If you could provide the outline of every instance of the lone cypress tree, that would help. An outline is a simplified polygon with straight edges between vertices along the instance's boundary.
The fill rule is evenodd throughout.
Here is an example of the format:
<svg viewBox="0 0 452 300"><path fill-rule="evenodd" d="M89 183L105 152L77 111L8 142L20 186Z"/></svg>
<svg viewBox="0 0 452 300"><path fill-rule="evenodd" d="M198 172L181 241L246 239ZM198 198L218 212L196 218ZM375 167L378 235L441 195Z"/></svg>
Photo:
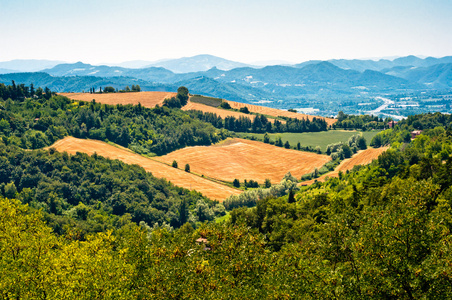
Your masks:
<svg viewBox="0 0 452 300"><path fill-rule="evenodd" d="M186 200L184 199L181 203L179 210L179 221L180 225L182 225L186 223L188 218L188 208Z"/></svg>
<svg viewBox="0 0 452 300"><path fill-rule="evenodd" d="M187 164L185 166L185 172L190 172L190 166L191 165Z"/></svg>
<svg viewBox="0 0 452 300"><path fill-rule="evenodd" d="M294 203L295 201L294 193L293 190L290 190L288 199L288 203Z"/></svg>

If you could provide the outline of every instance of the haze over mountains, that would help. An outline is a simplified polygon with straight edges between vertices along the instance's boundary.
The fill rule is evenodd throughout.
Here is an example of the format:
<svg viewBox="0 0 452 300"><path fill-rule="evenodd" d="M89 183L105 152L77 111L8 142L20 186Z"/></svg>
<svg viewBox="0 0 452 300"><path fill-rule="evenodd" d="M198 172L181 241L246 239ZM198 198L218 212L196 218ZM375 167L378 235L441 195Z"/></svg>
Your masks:
<svg viewBox="0 0 452 300"><path fill-rule="evenodd" d="M319 105L327 99L350 99L354 101L383 95L427 91L437 89L452 89L452 56L440 58L421 58L414 56L401 57L393 60L384 59L376 60L347 60L343 59L324 61L310 61L293 65L280 65L260 67L240 63L209 55L196 56L157 62L146 65L147 61L132 61L122 64L130 66L146 66L138 68L102 65L97 66L80 62L59 64L54 61L28 61L20 60L0 63L0 72L7 73L0 76L0 82L9 84L13 79L17 83L34 84L38 86L46 86L58 92L78 92L87 91L93 87L97 88L111 86L121 89L128 85L137 84L144 90L175 91L178 86L184 85L194 94L202 94L236 101L257 103L268 102L268 106L283 108L288 105L296 106L310 100ZM19 73L7 70L40 71L36 73Z"/></svg>

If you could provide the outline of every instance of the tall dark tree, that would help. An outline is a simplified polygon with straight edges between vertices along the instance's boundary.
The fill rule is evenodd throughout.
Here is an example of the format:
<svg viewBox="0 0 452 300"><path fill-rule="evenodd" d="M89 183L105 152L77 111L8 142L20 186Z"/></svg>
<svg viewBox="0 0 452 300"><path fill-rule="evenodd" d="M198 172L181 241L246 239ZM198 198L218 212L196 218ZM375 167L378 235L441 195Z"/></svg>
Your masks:
<svg viewBox="0 0 452 300"><path fill-rule="evenodd" d="M288 198L288 203L294 203L295 201L294 193L293 190L290 190Z"/></svg>
<svg viewBox="0 0 452 300"><path fill-rule="evenodd" d="M176 96L179 100L182 106L185 106L187 103L189 96L189 92L187 88L183 86L182 86L178 88L177 92L177 96Z"/></svg>

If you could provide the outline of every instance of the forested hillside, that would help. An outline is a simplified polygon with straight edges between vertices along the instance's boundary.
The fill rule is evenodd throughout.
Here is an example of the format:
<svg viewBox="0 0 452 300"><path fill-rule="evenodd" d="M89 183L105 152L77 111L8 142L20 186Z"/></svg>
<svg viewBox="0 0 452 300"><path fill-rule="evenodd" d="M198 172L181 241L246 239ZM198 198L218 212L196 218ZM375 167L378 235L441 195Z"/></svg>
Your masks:
<svg viewBox="0 0 452 300"><path fill-rule="evenodd" d="M48 88L44 94L41 88L35 91L30 87L22 85L5 86L0 83L0 98L4 99L0 104L0 134L6 144L13 144L26 149L35 149L50 145L57 140L67 135L71 135L75 137L108 140L143 154L164 154L186 146L201 145L209 145L224 138L226 133L218 130L209 124L193 118L180 110L172 110L165 106L152 109L129 105L105 105L93 102L75 102L65 97L53 95Z"/></svg>
<svg viewBox="0 0 452 300"><path fill-rule="evenodd" d="M0 294L3 298L30 299L42 298L57 299L103 298L114 299L269 299L449 299L452 291L452 116L437 113L413 116L376 135L370 143L375 146L390 145L390 149L368 166L359 166L334 178L308 186L297 186L297 179L287 174L282 182L265 190L249 190L242 193L254 207L229 206L227 216L224 206L154 177L139 167L84 154L72 156L52 150L23 150L43 147L68 134L114 141L142 153L161 153L193 144L208 144L227 136L226 132L177 109L166 107L148 109L138 106L112 106L70 101L45 90L38 95L24 86L0 86L0 129L2 138L0 142L0 254ZM342 125L370 128L369 122L379 127L380 120L343 116ZM411 138L413 129L422 130L421 134Z"/></svg>

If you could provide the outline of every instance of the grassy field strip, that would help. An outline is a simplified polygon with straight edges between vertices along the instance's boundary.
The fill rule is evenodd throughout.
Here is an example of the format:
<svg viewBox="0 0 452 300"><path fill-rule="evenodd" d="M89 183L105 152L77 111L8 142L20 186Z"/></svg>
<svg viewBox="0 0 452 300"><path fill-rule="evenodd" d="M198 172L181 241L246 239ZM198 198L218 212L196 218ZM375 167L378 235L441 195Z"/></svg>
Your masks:
<svg viewBox="0 0 452 300"><path fill-rule="evenodd" d="M390 147L382 147L378 148L369 148L365 150L358 151L353 157L344 160L338 165L334 171L325 174L316 179L311 180L302 182L300 185L307 185L314 184L315 180L320 181L325 181L326 177L338 177L340 172L345 172L352 169L356 165L364 165L368 164L372 162L372 160L377 159L379 155L388 149Z"/></svg>
<svg viewBox="0 0 452 300"><path fill-rule="evenodd" d="M113 146L101 141L93 140L78 139L73 137L67 137L50 146L61 152L65 151L70 154L74 154L77 152L82 152L91 155L95 153L102 156L112 159L117 159L129 164L137 164L144 168L147 172L151 172L155 177L164 178L178 186L197 191L210 198L222 201L231 195L236 195L241 193L241 191L207 179L194 174L188 173L182 170L174 168L162 163L142 156L122 148Z"/></svg>
<svg viewBox="0 0 452 300"><path fill-rule="evenodd" d="M319 146L321 147L322 151L326 151L326 148L328 144L340 142L345 142L352 136L357 134L362 133L368 145L372 139L379 131L370 131L360 132L356 131L336 130L329 130L331 131L317 132L295 133L273 133L269 134L271 140L275 141L278 136L280 136L283 142L289 141L291 146L296 146L299 141L302 146L310 146L314 147ZM253 136L260 140L263 140L264 134L246 133L236 133L238 137Z"/></svg>

